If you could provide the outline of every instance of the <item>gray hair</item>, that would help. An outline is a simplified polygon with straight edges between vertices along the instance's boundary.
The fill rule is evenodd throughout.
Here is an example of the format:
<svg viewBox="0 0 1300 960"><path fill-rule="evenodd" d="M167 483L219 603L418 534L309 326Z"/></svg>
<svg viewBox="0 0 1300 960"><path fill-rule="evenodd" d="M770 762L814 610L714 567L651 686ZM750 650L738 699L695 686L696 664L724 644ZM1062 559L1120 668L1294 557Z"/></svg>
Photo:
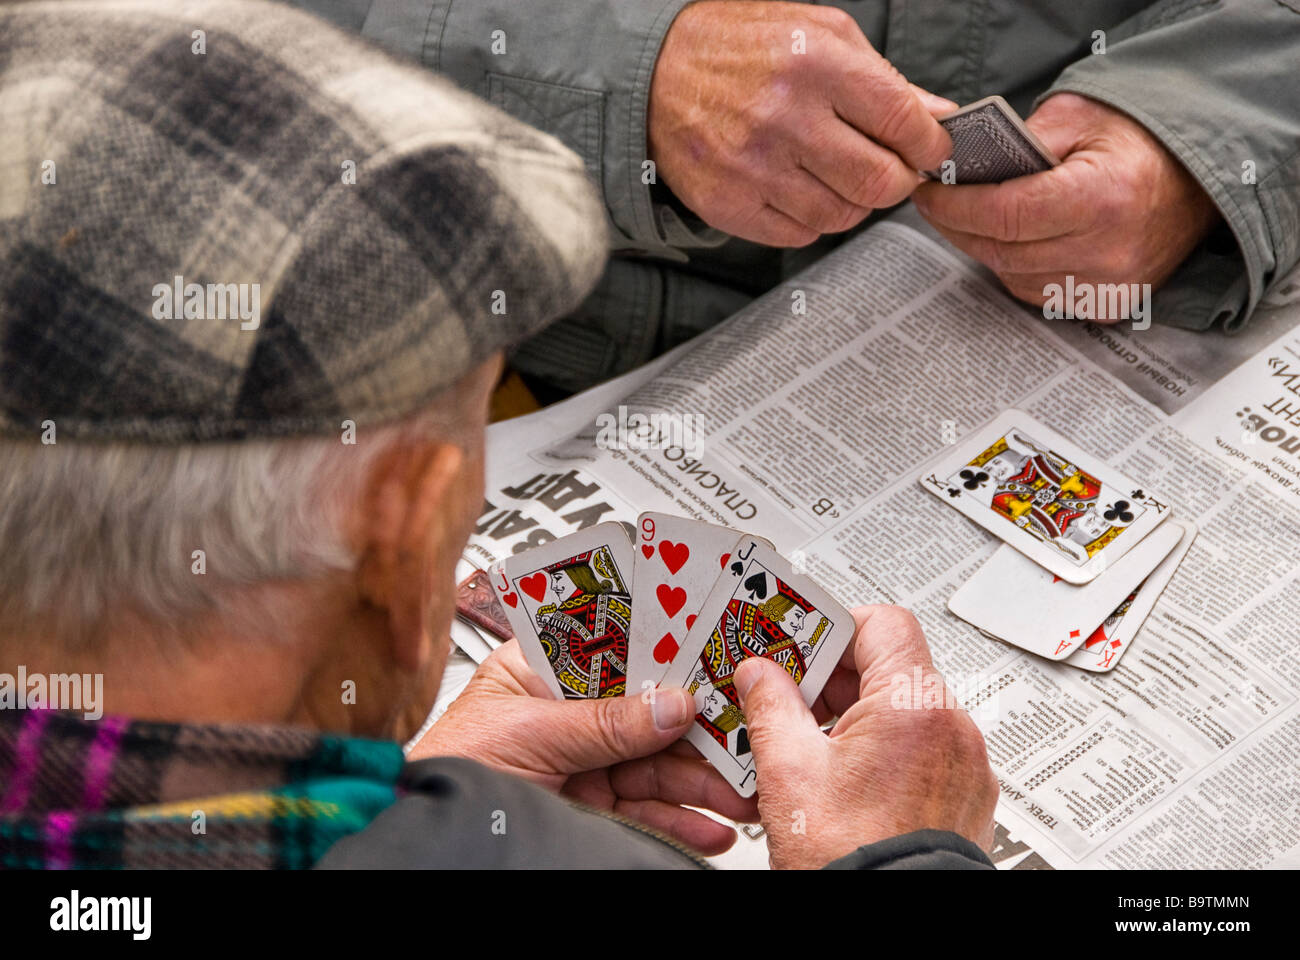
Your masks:
<svg viewBox="0 0 1300 960"><path fill-rule="evenodd" d="M467 447L481 421L467 401L475 391L451 389L433 409L398 423L355 430L355 444L345 443L342 423L339 436L167 446L119 443L0 441L0 630L21 624L52 632L67 640L91 638L104 616L125 610L160 624L181 625L218 606L223 589L280 580L305 579L356 565L342 524L378 456L412 433ZM197 550L203 551L204 575L196 575Z"/></svg>

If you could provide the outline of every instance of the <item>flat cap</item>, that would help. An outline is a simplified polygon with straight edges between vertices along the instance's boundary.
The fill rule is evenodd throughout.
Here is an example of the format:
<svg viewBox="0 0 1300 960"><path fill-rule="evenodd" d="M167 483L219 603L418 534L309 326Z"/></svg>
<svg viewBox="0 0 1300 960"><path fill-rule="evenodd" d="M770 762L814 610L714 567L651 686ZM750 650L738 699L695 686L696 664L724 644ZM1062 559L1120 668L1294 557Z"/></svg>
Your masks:
<svg viewBox="0 0 1300 960"><path fill-rule="evenodd" d="M58 2L0 4L0 435L37 438L44 420L54 420L60 437L171 443L337 432L343 419L372 424L412 413L491 353L513 345L580 303L600 275L606 248L603 208L578 159L560 144L413 64L406 64L298 10L257 0Z"/></svg>

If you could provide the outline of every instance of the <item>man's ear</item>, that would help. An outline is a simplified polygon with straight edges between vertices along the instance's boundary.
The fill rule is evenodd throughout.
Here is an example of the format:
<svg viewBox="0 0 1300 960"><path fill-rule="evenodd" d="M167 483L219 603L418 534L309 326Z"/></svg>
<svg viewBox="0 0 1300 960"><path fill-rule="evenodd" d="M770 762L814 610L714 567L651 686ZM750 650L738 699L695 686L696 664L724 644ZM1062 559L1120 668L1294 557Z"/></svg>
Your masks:
<svg viewBox="0 0 1300 960"><path fill-rule="evenodd" d="M360 501L365 512L356 519L360 543L357 588L362 600L386 614L396 666L412 672L426 664L432 652L430 605L439 556L449 550L458 557L460 545L449 542L458 534L454 492L463 481L466 453L452 443L400 443L379 457L368 480L367 495Z"/></svg>

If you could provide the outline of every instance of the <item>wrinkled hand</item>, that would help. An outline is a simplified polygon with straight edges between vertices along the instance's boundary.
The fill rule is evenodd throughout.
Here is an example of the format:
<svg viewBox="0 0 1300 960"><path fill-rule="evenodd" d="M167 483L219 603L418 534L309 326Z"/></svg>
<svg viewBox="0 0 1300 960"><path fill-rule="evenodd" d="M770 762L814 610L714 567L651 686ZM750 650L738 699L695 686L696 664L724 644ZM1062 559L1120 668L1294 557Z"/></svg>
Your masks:
<svg viewBox="0 0 1300 960"><path fill-rule="evenodd" d="M1040 307L1046 301L1044 286L1064 283L1067 273L1078 283L1104 284L1163 283L1217 222L1219 215L1208 195L1188 172L1142 125L1115 109L1082 96L1064 93L1047 98L1025 123L1063 162L1052 170L996 184L974 185L927 183L913 197L919 210L951 243L993 270L1015 297ZM1094 319L1113 322L1126 317L1106 316L1105 305Z"/></svg>
<svg viewBox="0 0 1300 960"><path fill-rule="evenodd" d="M510 641L487 658L461 694L409 754L411 760L434 756L460 756L523 778L598 809L630 817L708 855L724 852L736 840L734 830L682 805L712 810L735 821L755 820L754 802L740 798L717 772L686 743L675 743L688 729L696 712L692 698L680 689L657 690L652 703L640 696L581 701L552 699L545 684L529 669L516 641Z"/></svg>
<svg viewBox="0 0 1300 960"><path fill-rule="evenodd" d="M758 808L767 836L773 868L818 868L866 844L924 828L954 831L988 849L993 842L993 815L998 789L987 759L983 738L966 712L959 709L897 709L891 703L894 677L913 682L913 668L919 666L924 677L937 676L919 625L909 612L896 607L874 606L852 611L859 627L855 638L810 711L786 670L766 659L750 658L738 666L734 678L746 718L758 777ZM828 736L818 726L835 715L840 718Z"/></svg>
<svg viewBox="0 0 1300 960"><path fill-rule="evenodd" d="M667 33L651 82L648 124L649 151L659 177L684 204L711 226L746 239L774 246L803 246L824 234L851 229L874 209L896 205L912 193L920 179L915 171L935 167L951 153L951 139L932 117L957 106L911 85L869 43L852 17L838 8L762 0L704 0L684 7ZM802 31L803 53L796 52L796 31Z"/></svg>

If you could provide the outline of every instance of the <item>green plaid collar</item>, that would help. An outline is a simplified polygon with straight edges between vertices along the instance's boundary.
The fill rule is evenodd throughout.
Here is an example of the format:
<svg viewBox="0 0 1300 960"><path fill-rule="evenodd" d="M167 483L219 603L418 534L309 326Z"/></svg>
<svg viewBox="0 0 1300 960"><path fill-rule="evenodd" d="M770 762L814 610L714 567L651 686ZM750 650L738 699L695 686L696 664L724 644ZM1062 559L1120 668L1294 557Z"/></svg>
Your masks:
<svg viewBox="0 0 1300 960"><path fill-rule="evenodd" d="M346 738L286 727L231 725L177 725L108 717L95 721L47 710L0 711L0 868L307 868L338 840L363 829L396 799L404 755L396 743Z"/></svg>

